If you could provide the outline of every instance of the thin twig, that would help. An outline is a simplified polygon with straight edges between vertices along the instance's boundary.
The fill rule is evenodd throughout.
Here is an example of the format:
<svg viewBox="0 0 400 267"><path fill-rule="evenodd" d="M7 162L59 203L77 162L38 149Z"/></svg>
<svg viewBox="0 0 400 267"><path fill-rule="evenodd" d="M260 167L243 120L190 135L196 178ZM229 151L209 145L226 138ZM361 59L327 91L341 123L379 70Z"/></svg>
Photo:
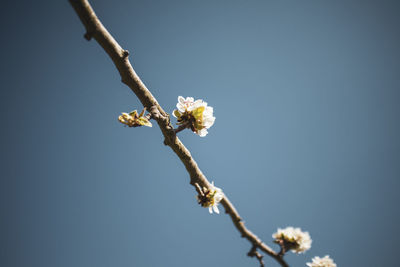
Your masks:
<svg viewBox="0 0 400 267"><path fill-rule="evenodd" d="M185 122L181 125L180 125L174 130L175 132L175 134L187 128L189 128L190 122L188 121L186 122Z"/></svg>
<svg viewBox="0 0 400 267"><path fill-rule="evenodd" d="M264 267L263 255L262 255L257 251L257 247L255 246L253 246L250 251L249 251L247 255L250 257L256 257L258 260L260 264L260 267Z"/></svg>
<svg viewBox="0 0 400 267"><path fill-rule="evenodd" d="M91 7L87 0L69 0L86 29L85 39L89 40L93 38L99 43L112 60L120 74L122 82L128 86L136 95L143 105L151 113L152 118L156 120L165 138L164 142L175 152L185 166L190 176L190 184L195 186L196 182L201 187L205 187L211 189L211 185L200 169L188 150L176 135L174 129L170 123L169 116L161 107L155 98L140 79L132 67L129 61L129 52L121 47L102 24ZM224 206L226 214L229 214L235 226L244 238L245 238L254 246L275 259L283 267L289 266L278 253L261 241L256 235L246 228L239 214L229 199L225 196L220 203Z"/></svg>

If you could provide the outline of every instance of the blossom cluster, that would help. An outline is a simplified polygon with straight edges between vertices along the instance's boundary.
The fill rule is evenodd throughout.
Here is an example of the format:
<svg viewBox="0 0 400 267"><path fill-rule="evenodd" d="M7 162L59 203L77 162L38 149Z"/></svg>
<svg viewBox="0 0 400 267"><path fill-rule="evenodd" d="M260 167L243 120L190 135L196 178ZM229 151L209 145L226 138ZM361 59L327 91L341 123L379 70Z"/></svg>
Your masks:
<svg viewBox="0 0 400 267"><path fill-rule="evenodd" d="M185 125L189 128L195 133L202 137L206 136L208 133L208 129L214 124L215 118L213 115L213 108L209 106L201 99L195 101L192 97L183 98L182 96L179 96L177 106L176 104L177 109L173 111L173 116L177 118L177 125Z"/></svg>
<svg viewBox="0 0 400 267"><path fill-rule="evenodd" d="M184 98L180 95L178 98L177 109L173 111L173 116L177 118L177 124L180 125L178 131L189 127L195 133L202 137L208 135L208 129L215 123L215 118L213 115L213 108L201 99L195 100L191 97ZM283 229L279 228L272 236L275 242L281 246L281 251L278 255L282 255L290 250L295 253L303 253L311 248L312 241L308 232L303 232L301 228L287 227ZM202 188L196 184L198 194L197 199L200 205L209 209L210 215L214 212L219 214L219 210L218 205L224 197L222 190L214 185L214 181L207 187ZM144 115L146 108L139 115L136 109L129 113L123 113L117 118L120 122L130 127L147 126L152 127L149 115ZM333 260L327 255L322 258L318 257L313 257L311 262L305 264L309 267L337 267Z"/></svg>
<svg viewBox="0 0 400 267"><path fill-rule="evenodd" d="M313 258L311 263L307 263L307 266L312 267L335 267L337 266L334 262L329 256L330 255L326 255L326 256L322 258L318 257L318 256Z"/></svg>
<svg viewBox="0 0 400 267"><path fill-rule="evenodd" d="M201 190L201 188L198 197L197 195L198 202L201 206L206 207L210 208L209 209L210 214L214 213L213 212L213 211L218 214L219 214L218 203L222 200L224 195L223 194L222 190L219 188L214 186L214 182L212 182L210 186L210 190L205 187Z"/></svg>
<svg viewBox="0 0 400 267"><path fill-rule="evenodd" d="M201 137L208 135L208 129L215 123L215 118L213 115L213 108L209 106L202 99L196 100L191 97L184 98L181 96L178 97L177 109L173 111L173 116L177 118L177 124L180 125L180 130L189 128ZM283 229L279 228L272 236L275 242L281 246L281 251L282 255L290 250L295 253L303 253L311 248L312 241L308 232L304 232L299 228L287 227ZM219 214L219 210L218 205L224 196L222 190L214 185L213 181L209 187L201 187L196 183L198 193L197 198L199 204L203 207L208 208L211 215L214 212ZM148 117L144 115L146 108L139 115L136 109L128 113L123 113L117 118L120 122L130 127L146 126L153 127ZM311 260L313 261L305 264L309 267L337 267L333 260L327 255L322 258L317 256Z"/></svg>
<svg viewBox="0 0 400 267"><path fill-rule="evenodd" d="M296 253L302 253L306 251L311 248L311 245L312 241L308 232L303 232L300 228L288 227L284 229L278 228L277 232L272 235L272 236L275 240L275 242L280 244L285 250L291 250Z"/></svg>

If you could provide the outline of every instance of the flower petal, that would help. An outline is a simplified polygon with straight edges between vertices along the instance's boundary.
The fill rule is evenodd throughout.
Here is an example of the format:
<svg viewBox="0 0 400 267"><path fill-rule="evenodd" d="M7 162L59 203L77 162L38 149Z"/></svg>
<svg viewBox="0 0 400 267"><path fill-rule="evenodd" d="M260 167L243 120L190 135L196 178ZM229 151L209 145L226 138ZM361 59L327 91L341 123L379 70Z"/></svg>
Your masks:
<svg viewBox="0 0 400 267"><path fill-rule="evenodd" d="M201 137L205 137L208 133L207 129L205 128L202 129L198 131L198 135Z"/></svg>
<svg viewBox="0 0 400 267"><path fill-rule="evenodd" d="M203 122L203 126L207 128L207 129L211 127L214 123L215 121L215 117L206 117L208 118L204 118Z"/></svg>
<svg viewBox="0 0 400 267"><path fill-rule="evenodd" d="M183 106L185 102L185 100L182 96L178 96L178 103L181 103Z"/></svg>
<svg viewBox="0 0 400 267"><path fill-rule="evenodd" d="M213 208L215 213L219 214L219 210L217 205L214 205Z"/></svg>
<svg viewBox="0 0 400 267"><path fill-rule="evenodd" d="M183 111L184 113L186 108L184 104L179 103L178 102L176 106L179 111L183 113Z"/></svg>

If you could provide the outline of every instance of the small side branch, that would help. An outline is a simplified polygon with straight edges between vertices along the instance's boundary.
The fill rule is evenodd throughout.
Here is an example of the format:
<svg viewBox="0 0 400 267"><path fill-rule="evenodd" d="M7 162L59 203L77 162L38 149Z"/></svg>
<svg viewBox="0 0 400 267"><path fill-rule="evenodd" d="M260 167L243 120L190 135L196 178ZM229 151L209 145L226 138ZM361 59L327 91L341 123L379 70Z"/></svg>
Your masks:
<svg viewBox="0 0 400 267"><path fill-rule="evenodd" d="M260 264L260 267L264 267L265 266L263 260L263 255L262 255L257 251L257 247L255 246L253 246L250 251L249 251L247 255L250 257L256 257Z"/></svg>
<svg viewBox="0 0 400 267"><path fill-rule="evenodd" d="M93 38L97 41L112 60L120 74L122 82L128 86L135 94L144 106L151 114L152 119L156 120L165 139L164 143L169 146L181 160L190 176L190 184L197 188L196 183L200 189L204 187L211 189L211 184L202 172L188 150L176 135L176 132L170 123L168 114L162 108L154 97L141 80L134 70L129 60L129 52L123 49L106 29L98 18L87 0L69 0L69 1L82 22L86 29L85 39L89 40ZM220 203L225 207L225 211L231 218L235 226L240 233L242 237L246 238L255 248L260 250L273 258L283 267L287 267L287 264L280 255L264 243L253 233L246 227L239 214L229 199L225 196Z"/></svg>
<svg viewBox="0 0 400 267"><path fill-rule="evenodd" d="M175 132L176 133L177 133L187 128L189 128L190 122L186 122L184 123L174 130Z"/></svg>

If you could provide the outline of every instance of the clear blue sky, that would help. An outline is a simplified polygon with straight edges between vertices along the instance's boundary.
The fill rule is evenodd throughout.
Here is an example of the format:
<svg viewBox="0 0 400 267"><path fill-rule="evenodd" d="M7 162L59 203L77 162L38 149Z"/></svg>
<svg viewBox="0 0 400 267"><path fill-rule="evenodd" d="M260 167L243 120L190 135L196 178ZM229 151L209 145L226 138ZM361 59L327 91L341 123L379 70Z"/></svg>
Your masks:
<svg viewBox="0 0 400 267"><path fill-rule="evenodd" d="M303 0L299 1L103 1L91 1L101 20L123 47L129 51L135 69L166 111L174 110L178 95L202 98L214 107L216 121L206 138L201 138L188 131L179 135L207 177L224 190L245 220L248 227L275 249L271 235L278 227L293 226L309 231L313 242L312 249L299 257L289 252L287 259L291 266L302 266L313 257L329 254L339 266L396 267L399 230L400 142L400 5L398 1ZM246 257L250 244L241 238L227 215L209 215L207 210L198 206L185 169L173 152L162 144L163 139L159 128L125 128L117 120L119 113L142 108L134 94L123 84L113 64L96 42L83 39L84 29L68 2L64 1L7 1L0 10L1 48L1 100L0 265L6 267L53 267L214 266L258 266L256 260ZM266 257L267 266L278 266Z"/></svg>

